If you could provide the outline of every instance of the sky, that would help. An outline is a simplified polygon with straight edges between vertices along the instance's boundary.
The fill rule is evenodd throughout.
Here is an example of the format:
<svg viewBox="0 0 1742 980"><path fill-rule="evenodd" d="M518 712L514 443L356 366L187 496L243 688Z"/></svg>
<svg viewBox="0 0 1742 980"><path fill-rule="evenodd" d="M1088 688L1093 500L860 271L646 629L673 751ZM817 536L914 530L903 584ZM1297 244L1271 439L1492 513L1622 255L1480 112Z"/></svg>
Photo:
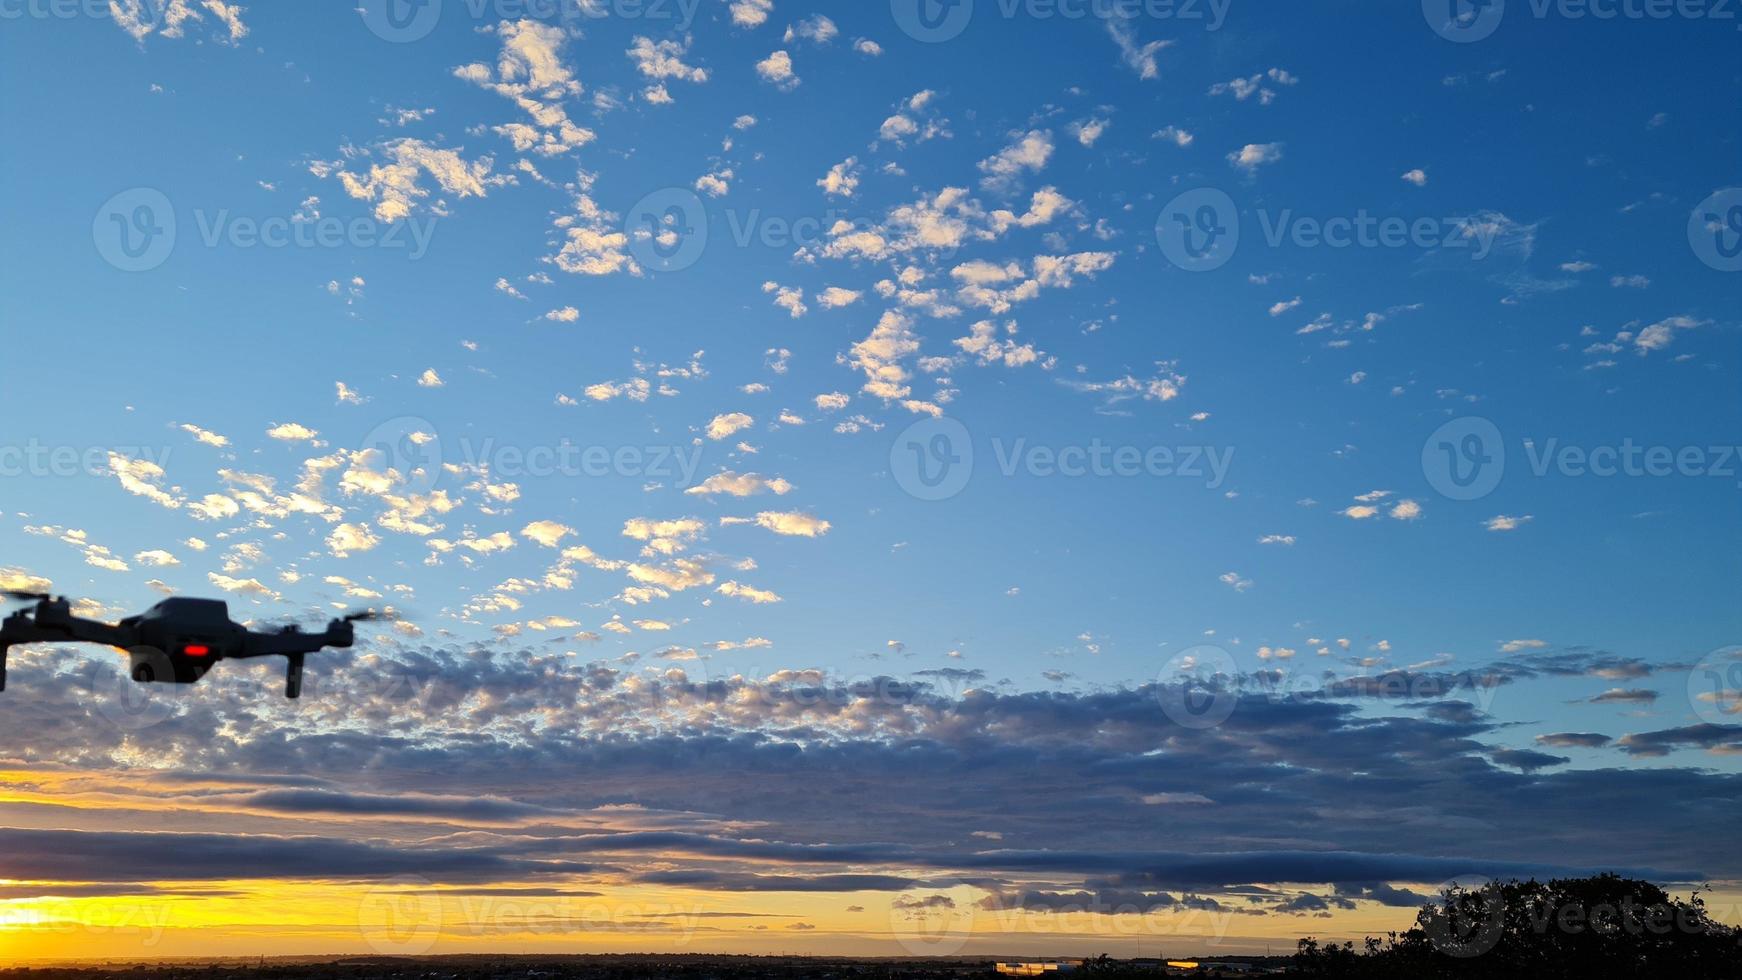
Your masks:
<svg viewBox="0 0 1742 980"><path fill-rule="evenodd" d="M0 951L7 959L353 952L691 951L998 955L1247 953L1400 929L1445 881L1616 870L1709 894L1727 922L1742 902L1742 647L1738 311L1742 232L1735 10L1716 4L1399 3L675 0L361 0L359 5L170 0L13 0L0 5L0 74L10 86L0 304L13 343L0 396L0 585L69 595L84 615L113 621L170 595L224 598L238 622L316 627L348 608L392 609L353 649L312 657L304 698L284 701L278 665L227 662L193 688L132 686L112 649L15 647L0 719Z"/></svg>

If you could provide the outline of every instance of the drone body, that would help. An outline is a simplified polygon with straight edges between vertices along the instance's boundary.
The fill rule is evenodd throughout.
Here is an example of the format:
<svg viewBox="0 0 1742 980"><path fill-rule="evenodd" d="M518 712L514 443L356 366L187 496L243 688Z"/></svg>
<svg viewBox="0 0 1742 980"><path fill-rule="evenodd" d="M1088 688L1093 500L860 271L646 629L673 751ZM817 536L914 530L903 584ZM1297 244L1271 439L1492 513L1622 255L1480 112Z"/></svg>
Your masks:
<svg viewBox="0 0 1742 980"><path fill-rule="evenodd" d="M143 613L110 624L75 616L67 599L32 593L9 592L10 597L35 601L34 607L13 613L0 622L0 691L5 690L7 653L12 645L35 643L97 643L123 650L130 656L130 678L139 683L191 684L200 680L220 660L283 656L287 659L285 697L300 697L304 655L328 648L348 648L354 645L354 622L376 618L375 613L357 613L333 620L322 633L305 633L293 625L269 632L255 632L230 620L225 601L169 597Z"/></svg>

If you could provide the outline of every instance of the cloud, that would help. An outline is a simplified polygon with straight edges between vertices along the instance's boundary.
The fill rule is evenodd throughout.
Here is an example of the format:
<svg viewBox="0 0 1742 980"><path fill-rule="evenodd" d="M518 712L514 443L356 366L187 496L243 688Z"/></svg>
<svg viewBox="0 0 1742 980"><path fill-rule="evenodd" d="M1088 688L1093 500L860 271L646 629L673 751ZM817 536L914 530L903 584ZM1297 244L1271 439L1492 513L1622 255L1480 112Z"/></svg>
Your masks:
<svg viewBox="0 0 1742 980"><path fill-rule="evenodd" d="M729 168L722 168L697 179L694 186L699 193L704 193L712 197L722 197L729 193L730 187L730 181L734 176L734 171Z"/></svg>
<svg viewBox="0 0 1742 980"><path fill-rule="evenodd" d="M1157 371L1153 377L1141 378L1130 374L1107 381L1098 382L1067 380L1060 381L1078 391L1102 395L1108 408L1134 398L1146 401L1169 402L1179 397L1187 382L1186 376L1179 373L1171 363L1163 362L1156 365Z"/></svg>
<svg viewBox="0 0 1742 980"><path fill-rule="evenodd" d="M1650 704L1656 702L1660 695L1655 691L1647 689L1633 689L1613 688L1586 699L1586 703L1597 704L1619 703L1626 704Z"/></svg>
<svg viewBox="0 0 1742 980"><path fill-rule="evenodd" d="M267 430L266 435L274 440L283 441L312 441L317 438L318 432L301 424L293 422L275 425Z"/></svg>
<svg viewBox="0 0 1742 980"><path fill-rule="evenodd" d="M1709 322L1684 315L1671 317L1658 321L1639 330L1633 341L1637 353L1641 356L1666 348L1672 343L1679 331L1688 330L1703 326Z"/></svg>
<svg viewBox="0 0 1742 980"><path fill-rule="evenodd" d="M1570 761L1567 757L1554 755L1527 749L1502 748L1492 751L1491 756L1497 763L1529 773L1542 769L1564 764Z"/></svg>
<svg viewBox="0 0 1742 980"><path fill-rule="evenodd" d="M574 533L574 529L558 522L547 520L539 520L526 525L520 532L522 536L546 548L556 548L563 538Z"/></svg>
<svg viewBox="0 0 1742 980"><path fill-rule="evenodd" d="M839 29L833 20L823 14L815 14L788 27L783 40L789 44L797 40L805 40L817 44L828 44L839 35Z"/></svg>
<svg viewBox="0 0 1742 980"><path fill-rule="evenodd" d="M1630 755L1645 757L1661 757L1680 749L1702 749L1729 754L1742 753L1742 725L1724 725L1709 723L1626 735L1617 741L1617 746Z"/></svg>
<svg viewBox="0 0 1742 980"><path fill-rule="evenodd" d="M742 599L753 604L773 604L783 601L780 596L771 591L763 590L734 581L727 581L719 586L716 591L724 595Z"/></svg>
<svg viewBox="0 0 1742 980"><path fill-rule="evenodd" d="M189 23L203 23L207 13L217 21L216 29L210 36L220 44L234 46L250 32L240 16L246 9L224 0L111 0L107 7L107 13L121 29L142 44L153 32L166 39L179 39L185 36Z"/></svg>
<svg viewBox="0 0 1742 980"><path fill-rule="evenodd" d="M110 451L108 455L108 468L127 492L144 497L168 509L179 509L184 501L176 494L164 489L159 485L166 475L161 466L149 460L133 458L118 452Z"/></svg>
<svg viewBox="0 0 1742 980"><path fill-rule="evenodd" d="M723 440L753 425L755 420L749 415L744 413L726 413L714 417L707 425L706 432L709 439L716 441Z"/></svg>
<svg viewBox="0 0 1742 980"><path fill-rule="evenodd" d="M1540 745L1555 748L1601 748L1606 746L1613 740L1608 736L1596 733L1569 733L1538 734L1535 738L1535 742Z"/></svg>
<svg viewBox="0 0 1742 980"><path fill-rule="evenodd" d="M217 448L224 448L229 446L230 440L226 437L191 424L183 424L179 428L193 435L198 442Z"/></svg>
<svg viewBox="0 0 1742 980"><path fill-rule="evenodd" d="M796 287L785 287L773 281L763 283L763 291L774 295L774 305L787 310L790 316L795 319L804 316L810 309L803 303L803 291Z"/></svg>
<svg viewBox="0 0 1742 980"><path fill-rule="evenodd" d="M832 527L830 522L803 513L766 511L757 514L755 520L758 526L783 536L818 537L825 535Z"/></svg>
<svg viewBox="0 0 1742 980"><path fill-rule="evenodd" d="M778 496L789 493L793 486L783 478L765 478L757 474L740 474L729 471L723 471L708 478L701 483L685 490L685 494L702 496L723 495L738 497L747 497L765 493L772 493Z"/></svg>
<svg viewBox="0 0 1742 980"><path fill-rule="evenodd" d="M836 286L830 286L816 296L816 300L824 309L835 309L845 307L858 302L865 295L861 292Z"/></svg>
<svg viewBox="0 0 1742 980"><path fill-rule="evenodd" d="M1282 143L1268 143L1266 144L1247 144L1239 150L1228 154L1227 159L1235 167L1244 170L1249 174L1255 174L1259 167L1277 162L1282 159Z"/></svg>
<svg viewBox="0 0 1742 980"><path fill-rule="evenodd" d="M773 9L773 0L731 0L730 11L734 25L746 28L753 28L764 25Z"/></svg>
<svg viewBox="0 0 1742 980"><path fill-rule="evenodd" d="M1092 117L1073 122L1067 130L1072 134L1083 147L1093 147L1111 125L1111 121L1103 118L1096 118Z"/></svg>
<svg viewBox="0 0 1742 980"><path fill-rule="evenodd" d="M1164 685L1048 693L980 688L951 697L918 680L836 680L818 669L693 679L674 661L643 671L532 648L482 656L476 647L383 648L370 668L353 659L321 661L347 696L306 699L293 717L241 694L260 681L242 666L206 678L213 701L163 722L153 735L186 746L175 767L143 776L90 750L85 689L48 685L6 732L16 750L62 766L30 773L28 792L57 803L57 823L95 824L78 793L95 781L106 800L162 815L148 849L134 832L62 829L0 832L21 883L164 888L283 879L380 883L410 873L453 888L548 889L575 878L725 893L882 891L916 913L963 897L926 884L939 875L971 882L987 906L1281 909L1304 900L1411 905L1403 884L1465 875L1563 877L1599 868L1674 883L1736 876L1742 863L1697 843L1722 838L1742 791L1726 773L1694 768L1576 770L1516 745L1489 745L1507 730L1466 713L1418 711L1454 689L1453 675L1375 675L1281 699L1257 689L1238 694L1227 722L1210 729L1181 728L1156 707ZM1742 744L1742 726L1696 726L1628 736L1624 751L1647 754ZM1529 829L1566 814L1598 814L1548 853ZM391 772L442 771L440 795L400 789ZM893 797L854 794L854 786L900 779L910 792ZM396 738L356 737L339 722L394 724ZM963 829L988 827L987 798L1007 839L990 844ZM320 776L249 776L284 771L319 752ZM1166 809L1169 850L1155 849L1156 808ZM1660 836L1628 832L1650 813L1668 830ZM1460 828L1482 827L1482 847L1457 847ZM1076 829L1096 819L1105 830L1086 847ZM1301 831L1300 812L1342 813ZM845 795L856 800L849 810L805 805ZM226 736L244 711L251 722L246 741ZM759 773L754 794L734 793L746 772ZM1263 783L1265 794L1204 790ZM501 833L501 827L531 823L540 834ZM534 745L519 735L532 723L542 732ZM430 821L455 827L431 840ZM213 829L246 820L248 833ZM19 773L3 777L17 797Z"/></svg>
<svg viewBox="0 0 1742 980"><path fill-rule="evenodd" d="M801 79L794 73L793 64L790 54L782 49L774 52L756 64L755 68L757 73L763 80L772 84L782 91L791 91L800 85Z"/></svg>
<svg viewBox="0 0 1742 980"><path fill-rule="evenodd" d="M603 209L585 193L576 197L574 213L559 216L554 222L564 240L560 250L549 259L561 270L575 275L606 276L622 272L637 276L643 271L629 254L630 236L617 221L617 216ZM662 226L658 229L641 227L636 234L659 244L673 244L681 239L680 229Z"/></svg>
<svg viewBox="0 0 1742 980"><path fill-rule="evenodd" d="M826 196L853 198L860 182L860 173L857 157L849 157L844 161L833 166L825 176L817 181L817 185L823 189Z"/></svg>
<svg viewBox="0 0 1742 980"><path fill-rule="evenodd" d="M868 337L852 346L848 358L849 364L865 373L866 379L862 389L865 393L888 402L906 398L913 390L907 383L912 375L903 362L919 351L919 342L912 329L913 320L895 311L886 311Z"/></svg>
<svg viewBox="0 0 1742 980"><path fill-rule="evenodd" d="M353 198L374 204L373 212L377 222L390 223L406 219L427 202L432 192L423 183L424 176L433 181L440 193L459 198L482 197L502 182L492 176L493 159L487 156L468 161L456 150L437 147L419 139L401 138L386 142L360 156L379 158L380 162L371 163L365 172L318 164L313 168L317 176L336 174L346 192Z"/></svg>
<svg viewBox="0 0 1742 980"><path fill-rule="evenodd" d="M636 36L626 53L642 75L658 80L673 79L702 83L708 81L708 72L704 69L685 64L683 60L689 49L689 40L665 40L657 41L645 36Z"/></svg>
<svg viewBox="0 0 1742 980"><path fill-rule="evenodd" d="M455 77L480 86L509 100L525 113L529 122L512 122L492 127L492 131L510 141L517 152L549 157L562 156L595 140L595 132L573 122L562 103L583 93L583 87L565 65L562 54L568 36L562 27L527 18L516 21L502 21L495 30L503 44L495 67L479 62L460 66L453 71ZM537 170L524 160L519 168L536 176Z"/></svg>
<svg viewBox="0 0 1742 980"><path fill-rule="evenodd" d="M1389 515L1394 520L1412 521L1419 519L1423 516L1423 511L1421 506L1417 501L1405 499L1397 502L1390 510Z"/></svg>
<svg viewBox="0 0 1742 980"><path fill-rule="evenodd" d="M331 879L414 874L440 881L493 880L528 867L528 863L469 848L405 848L347 841L338 838L249 836L206 833L165 833L156 838L159 848L139 848L137 835L126 832L94 832L0 828L0 842L16 856L12 869L15 878L117 882L246 880L259 877L262 869L271 868L274 877L297 879Z"/></svg>
<svg viewBox="0 0 1742 980"><path fill-rule="evenodd" d="M327 538L327 546L335 557L344 558L353 553L370 551L379 544L379 538L367 528L359 524L343 523L334 528Z"/></svg>
<svg viewBox="0 0 1742 980"><path fill-rule="evenodd" d="M25 571L15 567L0 568L0 589L29 592L47 592L53 587L51 580Z"/></svg>
<svg viewBox="0 0 1742 980"><path fill-rule="evenodd" d="M256 579L241 579L209 571L207 578L212 586L224 592L274 599L279 598L278 594Z"/></svg>
<svg viewBox="0 0 1742 980"><path fill-rule="evenodd" d="M1106 18L1107 30L1118 48L1122 61L1145 81L1159 77L1157 57L1160 51L1173 44L1173 40L1162 40L1139 43L1129 19L1118 16Z"/></svg>
<svg viewBox="0 0 1742 980"><path fill-rule="evenodd" d="M1260 105L1270 105L1278 95L1272 85L1282 87L1298 84L1298 79L1285 69L1272 68L1267 71L1213 85L1207 93L1212 96L1231 94L1239 101L1245 101L1256 96Z"/></svg>
<svg viewBox="0 0 1742 980"><path fill-rule="evenodd" d="M971 326L969 336L954 339L953 343L964 352L982 364L1001 363L1008 367L1020 367L1037 362L1041 355L1032 344L1018 344L1008 337L998 337L998 327L990 321L981 321ZM1015 324L1011 322L1006 329L1013 332Z"/></svg>
<svg viewBox="0 0 1742 980"><path fill-rule="evenodd" d="M1170 125L1152 134L1152 138L1172 143L1179 147L1186 147L1191 145L1195 138L1192 133L1176 126Z"/></svg>
<svg viewBox="0 0 1742 980"><path fill-rule="evenodd" d="M981 182L982 187L990 191L1007 192L1015 188L1024 174L1036 174L1044 170L1054 151L1052 132L1044 130L1031 130L1018 136L1014 142L993 156L982 160L977 167L986 175Z"/></svg>

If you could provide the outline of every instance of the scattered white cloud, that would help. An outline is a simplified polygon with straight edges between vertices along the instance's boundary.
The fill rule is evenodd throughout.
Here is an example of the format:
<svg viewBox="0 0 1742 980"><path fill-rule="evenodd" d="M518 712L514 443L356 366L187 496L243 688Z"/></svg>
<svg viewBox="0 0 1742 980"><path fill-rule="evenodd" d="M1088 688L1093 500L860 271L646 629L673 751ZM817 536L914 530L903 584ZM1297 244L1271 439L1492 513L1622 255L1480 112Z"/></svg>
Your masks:
<svg viewBox="0 0 1742 980"><path fill-rule="evenodd" d="M298 423L292 422L274 425L266 431L266 436L279 441L314 441L319 436L317 431Z"/></svg>
<svg viewBox="0 0 1742 980"><path fill-rule="evenodd" d="M1120 16L1106 17L1107 28L1118 49L1123 62L1144 80L1151 80L1159 77L1157 58L1159 52L1173 44L1172 40L1160 40L1143 43L1138 41L1130 19Z"/></svg>
<svg viewBox="0 0 1742 980"><path fill-rule="evenodd" d="M733 23L738 27L753 28L758 27L766 23L773 9L773 0L731 0L730 11Z"/></svg>
<svg viewBox="0 0 1742 980"><path fill-rule="evenodd" d="M1050 131L1032 130L1018 136L1015 141L997 154L979 162L979 169L986 175L980 183L987 190L1003 192L1014 189L1023 175L1039 173L1046 167L1054 151L1053 137Z"/></svg>
<svg viewBox="0 0 1742 980"><path fill-rule="evenodd" d="M1152 134L1152 138L1172 143L1177 146L1182 148L1190 146L1194 141L1195 137L1192 133L1176 126L1170 125Z"/></svg>
<svg viewBox="0 0 1742 980"><path fill-rule="evenodd" d="M706 427L706 433L709 439L719 441L728 438L734 434L748 428L754 424L754 420L750 415L743 413L729 413L715 416Z"/></svg>
<svg viewBox="0 0 1742 980"><path fill-rule="evenodd" d="M1252 175L1259 167L1277 162L1282 159L1282 143L1268 143L1266 144L1247 144L1239 150L1228 154L1227 158L1230 164Z"/></svg>
<svg viewBox="0 0 1742 980"><path fill-rule="evenodd" d="M1214 96L1230 94L1241 102L1255 97L1261 105L1270 105L1278 95L1274 86L1294 86L1299 80L1285 69L1272 68L1264 72L1212 85L1207 94Z"/></svg>
<svg viewBox="0 0 1742 980"><path fill-rule="evenodd" d="M825 176L817 181L817 185L822 188L828 197L853 197L860 183L860 170L857 157L849 157L844 161L833 166Z"/></svg>
<svg viewBox="0 0 1742 980"><path fill-rule="evenodd" d="M791 55L786 51L779 49L755 65L757 74L764 80L774 85L782 91L791 91L801 83L801 79L795 74Z"/></svg>

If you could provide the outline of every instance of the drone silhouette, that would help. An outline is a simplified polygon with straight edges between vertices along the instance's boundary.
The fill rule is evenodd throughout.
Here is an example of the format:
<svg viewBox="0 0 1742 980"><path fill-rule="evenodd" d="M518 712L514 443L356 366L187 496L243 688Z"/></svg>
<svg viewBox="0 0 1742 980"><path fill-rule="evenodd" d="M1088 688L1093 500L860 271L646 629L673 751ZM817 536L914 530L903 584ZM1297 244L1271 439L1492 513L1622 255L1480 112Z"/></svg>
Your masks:
<svg viewBox="0 0 1742 980"><path fill-rule="evenodd" d="M350 648L355 644L354 623L393 618L390 614L364 610L332 620L322 633L305 633L296 624L258 633L230 620L225 601L177 597L162 600L141 615L124 618L114 625L75 616L67 599L42 593L0 590L2 596L35 603L33 608L18 610L0 621L0 692L5 689L7 655L13 645L40 643L93 643L111 646L129 654L131 679L135 682L186 685L198 682L221 660L283 656L287 658L285 697L293 699L300 697L305 655L327 648Z"/></svg>

